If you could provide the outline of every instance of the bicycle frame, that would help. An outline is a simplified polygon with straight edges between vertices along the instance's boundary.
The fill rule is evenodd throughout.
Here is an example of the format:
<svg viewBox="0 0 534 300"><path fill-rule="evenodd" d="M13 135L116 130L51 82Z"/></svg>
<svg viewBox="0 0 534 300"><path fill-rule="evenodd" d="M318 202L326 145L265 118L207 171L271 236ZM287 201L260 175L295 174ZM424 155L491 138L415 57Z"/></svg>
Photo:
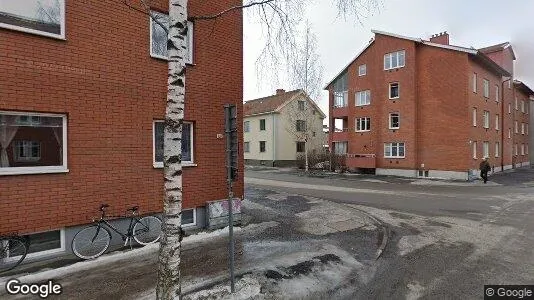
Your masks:
<svg viewBox="0 0 534 300"><path fill-rule="evenodd" d="M119 234L124 242L124 246L125 246L130 242L134 235L133 230L134 226L138 223L142 224L144 227L144 224L140 223L140 218L135 215L133 215L128 217L130 221L126 234L122 232L117 228L110 223L103 217L102 217L98 220L97 220L93 223L98 226L98 227L97 231L92 241L97 237L99 233L102 228L110 233L108 229L110 229Z"/></svg>

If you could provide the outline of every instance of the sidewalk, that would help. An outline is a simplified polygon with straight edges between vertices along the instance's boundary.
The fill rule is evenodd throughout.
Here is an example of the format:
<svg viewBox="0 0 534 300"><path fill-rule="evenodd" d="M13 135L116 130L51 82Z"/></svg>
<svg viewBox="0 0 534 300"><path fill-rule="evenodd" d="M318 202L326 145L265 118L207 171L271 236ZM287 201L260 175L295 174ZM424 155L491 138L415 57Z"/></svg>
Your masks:
<svg viewBox="0 0 534 300"><path fill-rule="evenodd" d="M249 189L242 209L251 225L236 229L236 273L239 279L238 288L243 298L300 298L317 297L321 298L339 295L345 292L349 293L354 286L354 282L347 282L345 278L356 279L369 276L367 265L374 263L377 246L377 228L371 219L346 206L322 200L317 198L278 193L261 189ZM51 279L63 286L63 293L56 299L153 299L157 273L157 244L141 248L108 254L91 261L83 261L52 269L45 264L31 274L14 275L24 283L42 282ZM181 267L183 294L189 295L185 299L201 299L211 294L219 298L228 296L227 287L227 229L186 237L183 243ZM13 299L23 299L18 296L5 295L5 281L9 278L3 277L0 281L0 298Z"/></svg>

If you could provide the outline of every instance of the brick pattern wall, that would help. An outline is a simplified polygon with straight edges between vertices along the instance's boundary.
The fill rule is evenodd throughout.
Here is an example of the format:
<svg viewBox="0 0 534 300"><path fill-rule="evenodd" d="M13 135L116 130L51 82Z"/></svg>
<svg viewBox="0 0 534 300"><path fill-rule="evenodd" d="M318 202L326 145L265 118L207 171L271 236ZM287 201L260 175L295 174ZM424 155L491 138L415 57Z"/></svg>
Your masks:
<svg viewBox="0 0 534 300"><path fill-rule="evenodd" d="M162 170L152 166L153 120L163 119L165 110L167 71L167 62L149 56L149 20L147 16L128 8L120 1L82 1L66 1L66 40L59 40L0 28L0 110L59 113L68 115L68 174L17 175L0 177L0 233L16 231L22 233L49 230L89 222L91 217L97 215L98 204L105 202L111 204L111 213L122 213L128 205L139 204L143 213L162 211L163 187ZM184 168L184 209L204 205L206 201L226 198L224 139L218 139L217 134L224 134L223 104L236 103L240 115L242 111L242 13L236 10L215 21L197 21L194 28L194 65L187 68L185 119L194 122L194 152L196 167ZM189 1L189 15L201 15L212 14L242 2L234 0L202 1ZM239 182L234 185L236 196L243 196L243 172L239 171ZM168 1L158 0L154 9L166 12Z"/></svg>

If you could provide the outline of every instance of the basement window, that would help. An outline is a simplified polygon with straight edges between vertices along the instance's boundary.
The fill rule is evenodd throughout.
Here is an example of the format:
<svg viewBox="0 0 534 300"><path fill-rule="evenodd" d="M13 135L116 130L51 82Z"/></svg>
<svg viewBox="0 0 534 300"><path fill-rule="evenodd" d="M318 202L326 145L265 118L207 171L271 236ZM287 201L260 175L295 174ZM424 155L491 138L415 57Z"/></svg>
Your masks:
<svg viewBox="0 0 534 300"><path fill-rule="evenodd" d="M183 209L181 215L181 223L182 227L186 227L195 226L196 224L196 209L194 208L192 209Z"/></svg>

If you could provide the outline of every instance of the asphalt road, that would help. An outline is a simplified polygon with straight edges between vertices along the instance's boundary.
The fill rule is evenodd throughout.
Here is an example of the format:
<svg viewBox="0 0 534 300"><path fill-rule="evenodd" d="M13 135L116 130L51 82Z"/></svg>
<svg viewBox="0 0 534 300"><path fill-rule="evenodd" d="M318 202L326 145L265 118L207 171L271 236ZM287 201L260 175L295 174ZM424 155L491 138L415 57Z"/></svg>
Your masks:
<svg viewBox="0 0 534 300"><path fill-rule="evenodd" d="M346 177L332 176L328 178L309 177L293 172L270 170L246 170L245 181L248 187L259 187L276 191L318 197L360 209L378 218L387 224L392 234L383 257L372 266L373 270L371 280L355 282L353 292L346 299L483 299L483 284L534 284L534 169L520 169L513 172L491 176L488 186L479 182L469 183L402 179L390 177L352 176Z"/></svg>

